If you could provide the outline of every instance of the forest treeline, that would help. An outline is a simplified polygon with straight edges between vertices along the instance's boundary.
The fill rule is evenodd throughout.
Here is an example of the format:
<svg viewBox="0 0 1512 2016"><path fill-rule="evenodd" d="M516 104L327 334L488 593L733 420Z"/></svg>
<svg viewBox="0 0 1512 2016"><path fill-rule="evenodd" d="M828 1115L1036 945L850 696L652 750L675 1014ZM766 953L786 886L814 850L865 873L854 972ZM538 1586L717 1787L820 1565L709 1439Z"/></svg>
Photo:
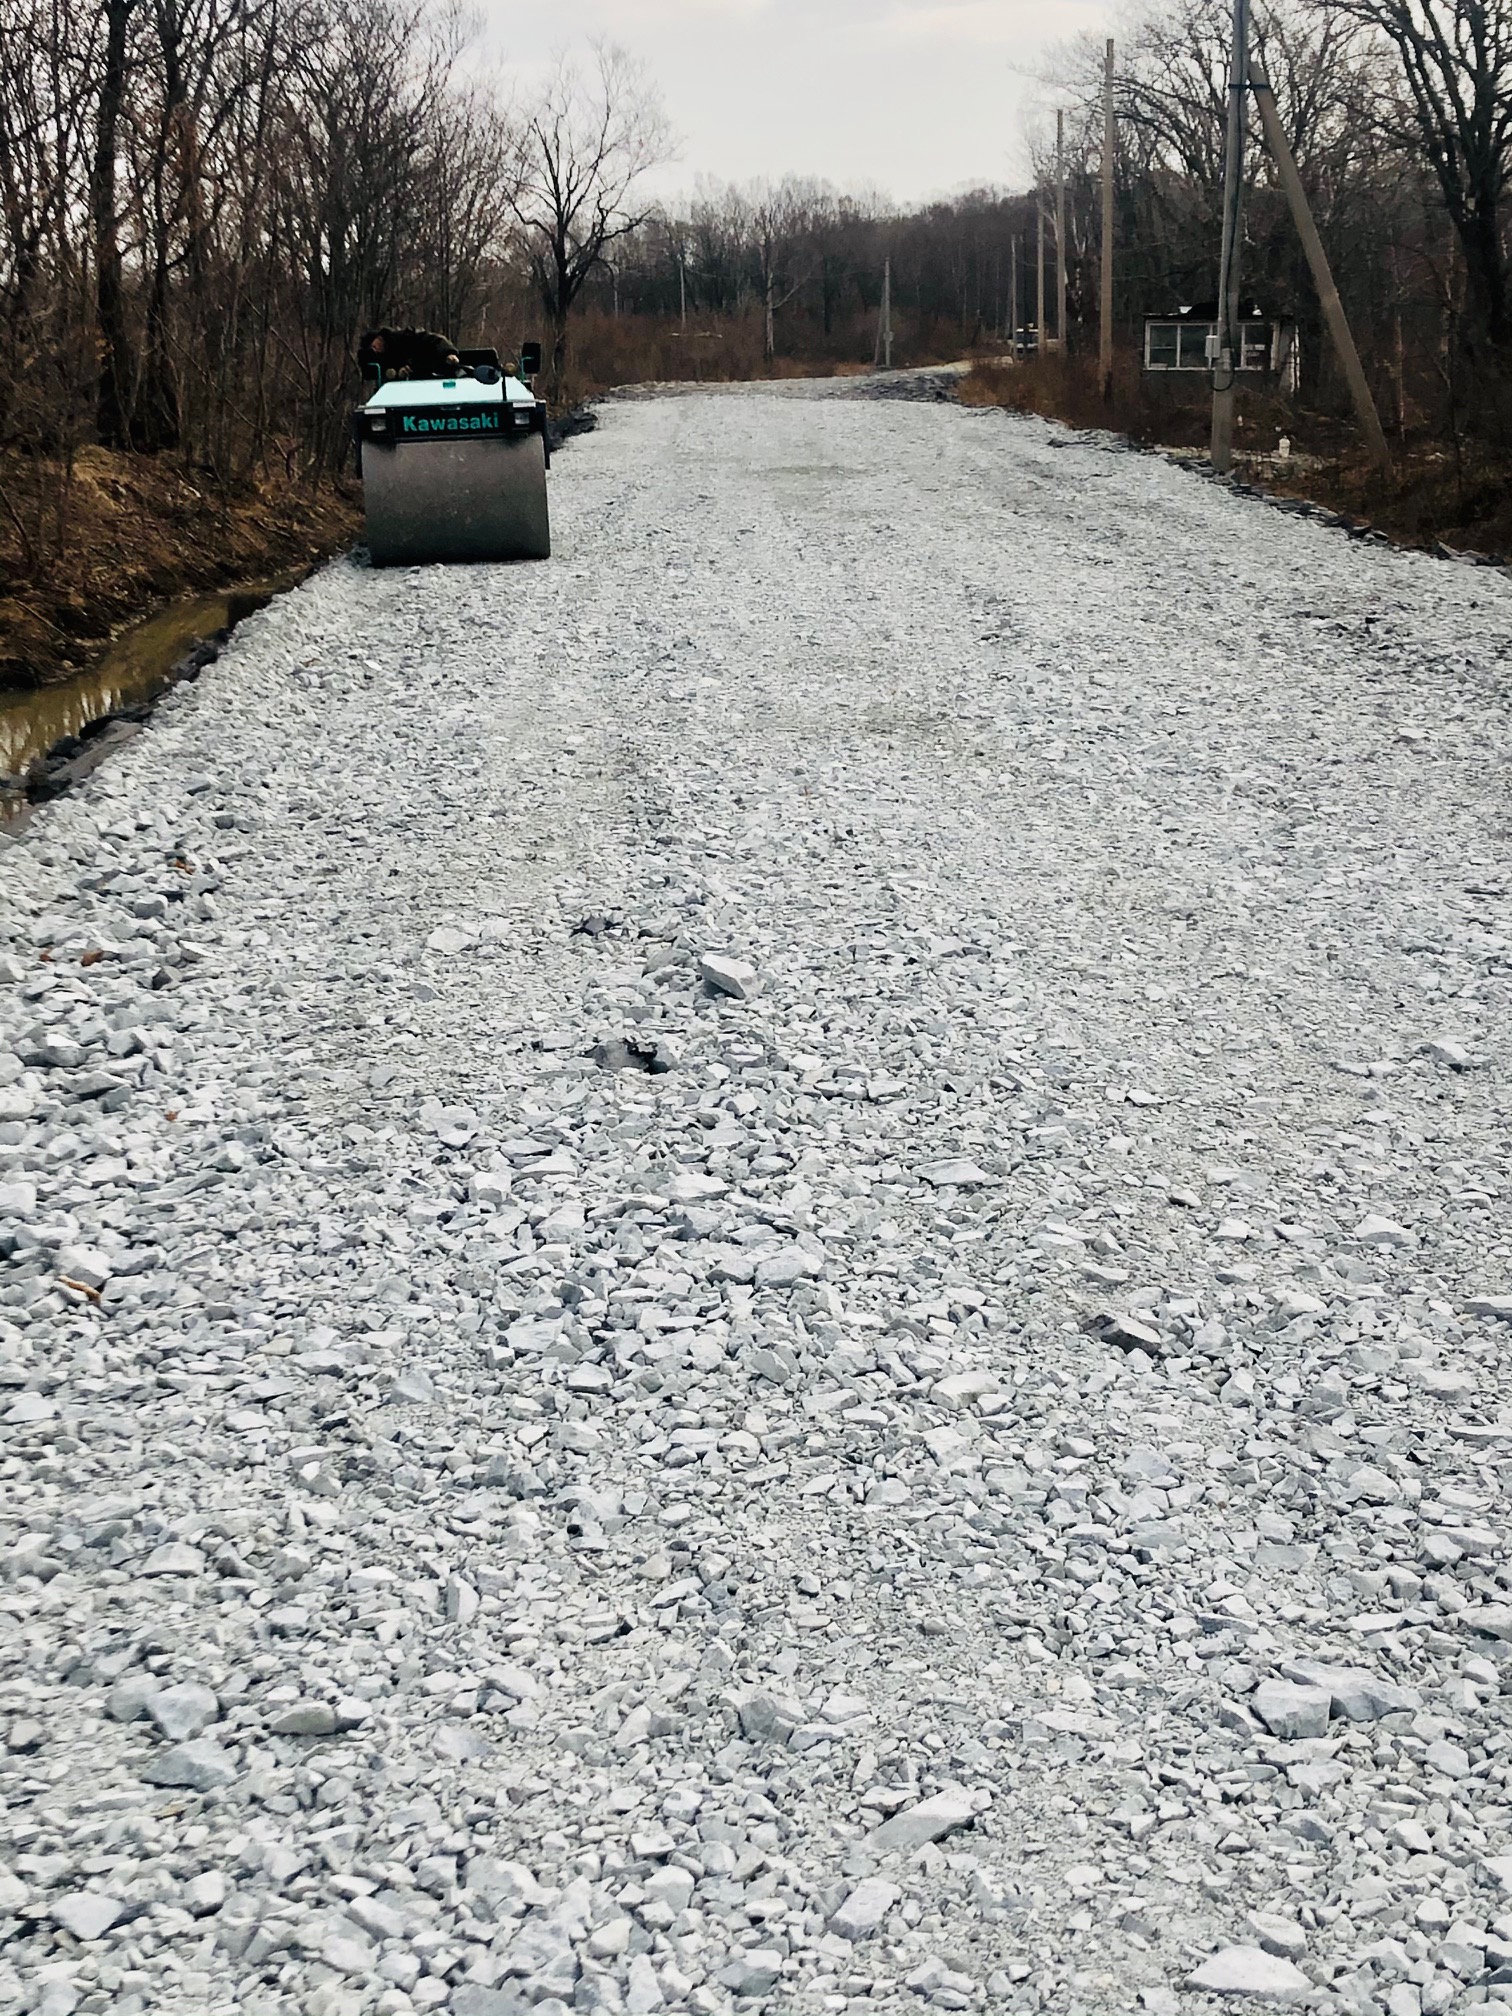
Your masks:
<svg viewBox="0 0 1512 2016"><path fill-rule="evenodd" d="M1277 0L1255 13L1252 52L1268 74L1384 420L1401 437L1512 447L1512 0ZM989 189L906 213L791 179L767 188L705 188L677 214L651 217L595 276L584 303L611 320L636 313L680 334L690 376L742 315L747 362L871 358L886 257L901 355L949 354L1032 336L1040 320L1040 256L1047 338L1056 339L1056 149L1053 113L1038 120L1032 186L1015 194ZM1125 360L1136 361L1144 317L1216 297L1231 13L1227 0L1155 0L1115 52L1115 333ZM1250 106L1240 290L1299 324L1302 404L1345 415L1349 405L1298 236ZM1063 109L1068 351L1095 355L1098 343L1104 44L1091 38L1064 51L1045 81L1044 102ZM598 323L591 339L612 357L614 330ZM678 347L663 336L658 353L674 365Z"/></svg>
<svg viewBox="0 0 1512 2016"><path fill-rule="evenodd" d="M0 0L0 139L4 240L0 250L0 439L62 452L87 440L147 453L180 450L232 481L274 449L328 467L344 452L343 396L351 387L354 341L365 320L402 301L424 320L465 321L480 310L488 267L497 256L508 137L499 105L461 79L456 21L411 0Z"/></svg>
<svg viewBox="0 0 1512 2016"><path fill-rule="evenodd" d="M871 361L884 264L889 261L898 359L993 344L1036 320L1041 207L1052 335L1055 267L1053 127L1042 127L1029 191L986 190L912 209L791 179L745 188L703 186L674 207L647 202L644 172L672 150L654 87L612 47L564 63L532 99L511 98L468 61L462 19L439 0L0 0L0 445L65 461L85 444L182 457L227 486L273 464L293 475L341 468L357 336L380 321L428 324L473 342L547 335L555 391L628 375L701 376ZM1277 0L1256 18L1257 49L1272 81L1383 412L1399 431L1509 439L1512 363L1507 197L1512 158L1512 0ZM1143 315L1215 292L1229 12L1224 0L1158 0L1118 45L1115 270L1119 340L1132 345ZM1068 347L1096 347L1102 49L1066 50L1043 94L1066 118ZM1307 271L1256 129L1249 137L1242 290L1298 314L1305 400L1340 403Z"/></svg>

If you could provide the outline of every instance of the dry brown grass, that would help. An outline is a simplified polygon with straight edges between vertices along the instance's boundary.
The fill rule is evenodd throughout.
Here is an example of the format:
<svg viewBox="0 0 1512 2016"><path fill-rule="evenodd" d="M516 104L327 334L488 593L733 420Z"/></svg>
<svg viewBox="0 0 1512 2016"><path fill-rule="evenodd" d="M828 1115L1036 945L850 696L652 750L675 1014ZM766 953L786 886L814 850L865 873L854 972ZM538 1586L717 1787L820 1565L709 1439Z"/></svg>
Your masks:
<svg viewBox="0 0 1512 2016"><path fill-rule="evenodd" d="M354 486L292 484L272 478L224 497L197 471L168 456L147 457L90 446L80 450L71 468L47 458L0 451L0 688L47 684L90 663L113 630L185 595L292 571L341 547L356 535L360 515Z"/></svg>
<svg viewBox="0 0 1512 2016"><path fill-rule="evenodd" d="M1104 401L1095 359L1051 353L1043 358L1016 362L1005 357L979 359L961 382L959 396L967 404L1003 406L1061 420L1076 427L1112 429L1142 443L1178 447L1206 446L1209 420L1207 381L1152 379L1142 371L1139 354L1122 348L1115 353L1112 401ZM1278 394L1244 388L1238 396L1235 435L1241 447L1258 452L1271 452L1282 432L1290 434L1301 453L1299 433L1303 418Z"/></svg>
<svg viewBox="0 0 1512 2016"><path fill-rule="evenodd" d="M671 382L717 382L765 376L760 323L754 320L721 321L691 316L686 330L671 320L627 315L617 318L594 313L582 316L572 324L567 373L560 402L570 407L597 393L623 385Z"/></svg>
<svg viewBox="0 0 1512 2016"><path fill-rule="evenodd" d="M1512 560L1512 466L1486 457L1455 457L1441 447L1416 446L1398 452L1393 477L1388 482L1358 452L1329 461L1305 474L1269 481L1264 487L1285 495L1303 497L1366 522L1402 544L1426 548L1438 545Z"/></svg>
<svg viewBox="0 0 1512 2016"><path fill-rule="evenodd" d="M1243 390L1236 406L1236 449L1241 456L1271 456L1282 434L1311 465L1287 478L1268 462L1264 487L1360 518L1405 544L1430 547L1438 543L1485 553L1512 554L1512 467L1483 449L1453 453L1432 440L1394 444L1397 468L1389 482L1362 456L1355 431L1339 417L1305 409L1272 390ZM1211 407L1205 378L1177 385L1143 374L1137 355L1123 351L1115 358L1114 401L1103 403L1094 360L1051 355L1041 360L981 359L961 381L957 393L965 404L999 406L1061 420L1079 428L1108 428L1148 446L1206 449Z"/></svg>
<svg viewBox="0 0 1512 2016"><path fill-rule="evenodd" d="M690 313L685 331L675 319L630 314L614 317L591 311L572 321L568 367L560 403L566 408L620 386L673 382L724 382L859 375L870 370L874 336L870 320L854 317L835 327L827 338L815 330L778 328L778 354L770 360L763 355L763 317L755 309L744 315L720 318ZM894 366L909 367L948 360L960 354L960 338L948 329L931 328L894 341Z"/></svg>

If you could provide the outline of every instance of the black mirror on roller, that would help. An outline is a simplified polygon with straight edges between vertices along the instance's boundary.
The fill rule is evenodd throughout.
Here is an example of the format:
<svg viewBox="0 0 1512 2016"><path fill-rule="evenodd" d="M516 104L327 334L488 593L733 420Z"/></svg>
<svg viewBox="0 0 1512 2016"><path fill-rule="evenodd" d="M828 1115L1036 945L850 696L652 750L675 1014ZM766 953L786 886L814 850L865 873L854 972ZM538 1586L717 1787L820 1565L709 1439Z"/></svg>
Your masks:
<svg viewBox="0 0 1512 2016"><path fill-rule="evenodd" d="M522 377L529 379L539 374L542 368L542 345L537 341L522 342L520 349L520 370Z"/></svg>

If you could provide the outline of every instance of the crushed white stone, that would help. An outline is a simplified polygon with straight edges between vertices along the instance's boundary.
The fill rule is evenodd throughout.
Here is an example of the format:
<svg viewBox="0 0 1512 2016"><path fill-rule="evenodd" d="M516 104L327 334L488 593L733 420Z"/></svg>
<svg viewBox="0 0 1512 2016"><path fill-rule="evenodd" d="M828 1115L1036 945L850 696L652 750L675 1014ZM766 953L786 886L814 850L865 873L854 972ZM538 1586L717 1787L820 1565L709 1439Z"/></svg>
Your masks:
<svg viewBox="0 0 1512 2016"><path fill-rule="evenodd" d="M0 853L0 2004L55 2016L892 2015L922 2009L1174 2016L1243 1999L1356 2016L1431 2016L1506 2003L1512 1974L1512 1437L1507 1079L1512 1008L1504 577L1366 546L1041 421L860 396L838 383L619 401L552 471L557 556L548 566L381 574L341 561L269 607L125 749Z"/></svg>

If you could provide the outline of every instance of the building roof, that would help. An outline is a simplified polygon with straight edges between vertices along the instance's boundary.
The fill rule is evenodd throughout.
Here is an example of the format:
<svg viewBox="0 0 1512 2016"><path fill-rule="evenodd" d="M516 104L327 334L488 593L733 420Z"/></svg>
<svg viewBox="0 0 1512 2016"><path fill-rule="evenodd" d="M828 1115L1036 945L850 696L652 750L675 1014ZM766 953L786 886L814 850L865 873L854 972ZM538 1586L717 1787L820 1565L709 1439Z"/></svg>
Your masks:
<svg viewBox="0 0 1512 2016"><path fill-rule="evenodd" d="M1212 323L1218 320L1218 307L1216 299L1181 305L1145 315L1144 321L1190 321L1194 323ZM1288 319L1285 311L1267 306L1252 298L1241 298L1239 309L1241 321Z"/></svg>

